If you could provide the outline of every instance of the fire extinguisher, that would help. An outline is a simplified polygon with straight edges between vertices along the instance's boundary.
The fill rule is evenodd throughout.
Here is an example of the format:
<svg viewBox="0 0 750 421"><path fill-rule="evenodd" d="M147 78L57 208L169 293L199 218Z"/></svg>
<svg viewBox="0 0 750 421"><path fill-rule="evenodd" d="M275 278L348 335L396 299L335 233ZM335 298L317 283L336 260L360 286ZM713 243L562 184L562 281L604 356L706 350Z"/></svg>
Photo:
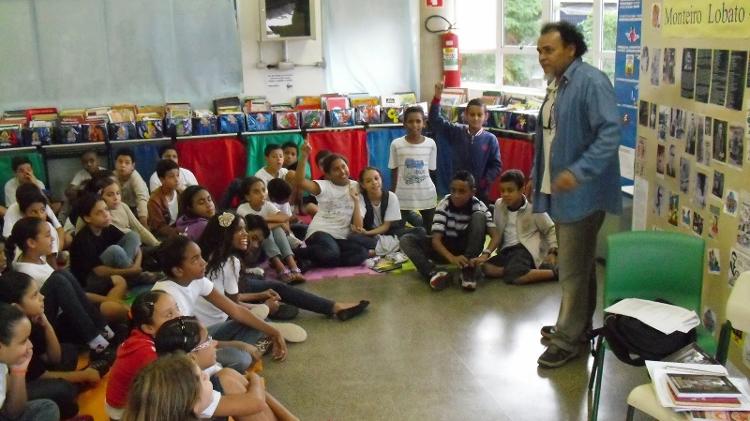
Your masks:
<svg viewBox="0 0 750 421"><path fill-rule="evenodd" d="M458 35L449 30L441 35L441 41L444 81L445 87L460 87L461 81L461 71L459 53Z"/></svg>
<svg viewBox="0 0 750 421"><path fill-rule="evenodd" d="M424 22L425 30L431 33L441 33L441 41L442 63L445 87L460 87L461 81L461 68L459 50L458 35L452 31L455 27L452 23L442 16L438 15L431 15ZM441 19L449 26L445 29L434 29L429 27L429 21L433 19Z"/></svg>

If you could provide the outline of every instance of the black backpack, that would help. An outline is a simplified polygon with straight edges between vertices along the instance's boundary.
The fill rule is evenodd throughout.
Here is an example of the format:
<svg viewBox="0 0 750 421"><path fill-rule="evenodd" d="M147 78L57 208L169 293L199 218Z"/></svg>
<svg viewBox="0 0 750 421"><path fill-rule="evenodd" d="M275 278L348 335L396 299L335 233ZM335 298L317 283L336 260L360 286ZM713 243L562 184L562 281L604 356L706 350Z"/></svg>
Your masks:
<svg viewBox="0 0 750 421"><path fill-rule="evenodd" d="M593 336L602 335L606 340L609 347L618 359L630 365L637 366L645 366L645 360L654 360L658 361L696 340L696 328L691 329L688 333L676 331L668 335L632 317L616 314L605 314L604 326L591 332ZM656 300L662 302L666 301Z"/></svg>

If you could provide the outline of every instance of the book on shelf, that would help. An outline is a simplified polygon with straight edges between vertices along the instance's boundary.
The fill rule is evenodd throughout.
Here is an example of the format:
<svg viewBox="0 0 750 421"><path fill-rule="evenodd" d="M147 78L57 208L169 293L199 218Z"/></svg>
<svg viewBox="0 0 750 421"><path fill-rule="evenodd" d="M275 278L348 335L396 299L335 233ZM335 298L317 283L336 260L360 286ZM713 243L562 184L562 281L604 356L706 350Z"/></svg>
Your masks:
<svg viewBox="0 0 750 421"><path fill-rule="evenodd" d="M347 97L343 95L337 94L326 94L321 96L321 102L325 110L330 111L334 109L345 109L349 108L349 102Z"/></svg>
<svg viewBox="0 0 750 421"><path fill-rule="evenodd" d="M699 364L719 364L719 362L699 347L697 343L692 342L664 358L660 361L669 362Z"/></svg>
<svg viewBox="0 0 750 421"><path fill-rule="evenodd" d="M357 93L355 94L350 94L349 97L351 104L352 108L357 108L361 106L380 106L380 98L377 96L371 95L364 93Z"/></svg>
<svg viewBox="0 0 750 421"><path fill-rule="evenodd" d="M298 110L319 110L322 108L321 99L319 96L297 96L295 102L295 108Z"/></svg>
<svg viewBox="0 0 750 421"><path fill-rule="evenodd" d="M736 398L741 395L741 391L731 382L727 376L716 374L697 374L675 373L666 373L667 381L668 385L674 394L680 398Z"/></svg>
<svg viewBox="0 0 750 421"><path fill-rule="evenodd" d="M222 114L241 113L242 109L239 98L235 96L236 97L230 97L218 98L213 100L214 110L217 115Z"/></svg>

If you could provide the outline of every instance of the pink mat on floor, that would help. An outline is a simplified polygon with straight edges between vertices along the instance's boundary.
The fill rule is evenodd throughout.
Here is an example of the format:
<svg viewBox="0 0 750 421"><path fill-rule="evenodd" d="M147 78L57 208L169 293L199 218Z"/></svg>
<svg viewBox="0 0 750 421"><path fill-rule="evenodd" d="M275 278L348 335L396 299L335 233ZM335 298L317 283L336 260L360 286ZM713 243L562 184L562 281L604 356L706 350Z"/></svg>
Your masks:
<svg viewBox="0 0 750 421"><path fill-rule="evenodd" d="M363 265L359 266L328 268L313 268L304 273L305 278L309 281L312 282L330 278L341 278L368 275L383 275L372 270ZM266 277L272 279L277 279L276 272L272 269L268 267L267 262L260 266L264 269Z"/></svg>

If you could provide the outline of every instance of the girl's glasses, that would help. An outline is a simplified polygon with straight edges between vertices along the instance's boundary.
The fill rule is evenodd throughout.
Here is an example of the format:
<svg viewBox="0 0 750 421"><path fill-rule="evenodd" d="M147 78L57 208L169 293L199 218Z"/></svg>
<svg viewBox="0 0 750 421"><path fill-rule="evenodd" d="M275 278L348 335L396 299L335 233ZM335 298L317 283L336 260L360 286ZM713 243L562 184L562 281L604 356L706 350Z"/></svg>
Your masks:
<svg viewBox="0 0 750 421"><path fill-rule="evenodd" d="M192 352L197 352L207 348L210 346L213 340L211 336L207 336L206 340L200 343L194 347L191 351Z"/></svg>

